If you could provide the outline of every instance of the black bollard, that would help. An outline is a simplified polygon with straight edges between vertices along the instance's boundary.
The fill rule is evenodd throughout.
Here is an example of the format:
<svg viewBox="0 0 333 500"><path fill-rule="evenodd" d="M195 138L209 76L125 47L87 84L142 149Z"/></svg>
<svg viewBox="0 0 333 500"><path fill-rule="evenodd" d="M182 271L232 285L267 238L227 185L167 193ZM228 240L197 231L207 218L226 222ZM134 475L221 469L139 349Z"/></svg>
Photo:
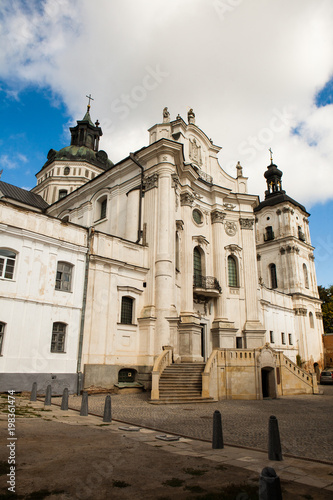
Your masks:
<svg viewBox="0 0 333 500"><path fill-rule="evenodd" d="M213 420L213 431L212 448L215 449L220 449L224 448L223 439L222 426L222 422L221 415L220 411L216 410L214 413Z"/></svg>
<svg viewBox="0 0 333 500"><path fill-rule="evenodd" d="M279 461L283 460L280 439L278 424L277 418L274 416L270 416L269 421L269 435L268 452L268 456L269 460Z"/></svg>
<svg viewBox="0 0 333 500"><path fill-rule="evenodd" d="M61 410L68 410L68 388L64 388L63 393L61 405Z"/></svg>
<svg viewBox="0 0 333 500"><path fill-rule="evenodd" d="M265 467L262 471L259 480L259 500L282 500L282 496L280 480L276 473L274 469L270 467Z"/></svg>
<svg viewBox="0 0 333 500"><path fill-rule="evenodd" d="M37 382L34 382L32 386L32 389L30 397L30 401L36 401L37 399Z"/></svg>
<svg viewBox="0 0 333 500"><path fill-rule="evenodd" d="M104 411L103 422L112 422L111 403L111 396L109 395L107 395L105 399Z"/></svg>
<svg viewBox="0 0 333 500"><path fill-rule="evenodd" d="M88 416L88 393L85 391L83 391L82 394L82 398L80 414L82 416Z"/></svg>
<svg viewBox="0 0 333 500"><path fill-rule="evenodd" d="M51 385L48 385L46 391L45 400L44 405L46 406L50 406L51 404L51 400L52 392Z"/></svg>

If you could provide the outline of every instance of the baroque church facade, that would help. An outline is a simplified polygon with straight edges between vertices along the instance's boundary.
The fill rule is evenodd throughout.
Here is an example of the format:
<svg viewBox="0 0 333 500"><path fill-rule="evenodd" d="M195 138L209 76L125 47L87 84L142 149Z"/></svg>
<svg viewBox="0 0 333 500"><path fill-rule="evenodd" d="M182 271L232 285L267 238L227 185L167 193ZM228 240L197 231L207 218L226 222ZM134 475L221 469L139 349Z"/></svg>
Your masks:
<svg viewBox="0 0 333 500"><path fill-rule="evenodd" d="M231 397L260 398L265 392L261 379L265 362L273 377L266 381L278 394L283 362L289 378L298 371L299 384L323 367L322 318L306 209L282 190L282 173L272 161L264 173L267 185L264 202L247 191L247 179L239 162L234 177L224 172L216 158L220 150L196 124L193 110L188 111L187 124L179 115L173 121L165 107L162 121L149 129L149 144L115 164L98 148L102 132L98 122L92 123L89 105L85 116L71 130L71 144L59 151L49 150L46 162L37 174L37 185L29 192L0 181L0 271L1 389L29 390L34 380L42 387L51 382L58 393L65 385L75 392L79 388L111 389L122 384L152 388L155 399L159 397L158 382L166 365L200 365L210 380L209 394L216 398ZM238 389L242 372L253 378L253 390Z"/></svg>

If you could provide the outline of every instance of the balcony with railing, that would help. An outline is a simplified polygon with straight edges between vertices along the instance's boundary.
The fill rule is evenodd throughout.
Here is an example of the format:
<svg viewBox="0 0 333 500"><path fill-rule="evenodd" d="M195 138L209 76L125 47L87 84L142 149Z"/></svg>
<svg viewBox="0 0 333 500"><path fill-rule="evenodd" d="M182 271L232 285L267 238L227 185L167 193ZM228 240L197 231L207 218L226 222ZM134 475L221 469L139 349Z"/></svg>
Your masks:
<svg viewBox="0 0 333 500"><path fill-rule="evenodd" d="M222 289L218 281L215 277L198 275L193 275L193 293L198 296L215 297L222 293Z"/></svg>

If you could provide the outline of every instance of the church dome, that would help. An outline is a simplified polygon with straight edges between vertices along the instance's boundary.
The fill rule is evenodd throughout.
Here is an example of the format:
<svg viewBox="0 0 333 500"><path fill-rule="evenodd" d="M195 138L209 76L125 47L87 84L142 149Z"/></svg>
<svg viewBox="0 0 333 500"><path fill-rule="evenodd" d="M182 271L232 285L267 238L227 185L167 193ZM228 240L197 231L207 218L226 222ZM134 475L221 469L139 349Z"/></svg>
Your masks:
<svg viewBox="0 0 333 500"><path fill-rule="evenodd" d="M50 163L57 160L64 161L84 161L99 167L105 170L109 169L113 166L113 162L109 160L106 152L102 150L95 151L85 146L70 145L70 146L65 147L58 151L51 149L48 153L47 157L47 161L44 166L45 167Z"/></svg>
<svg viewBox="0 0 333 500"><path fill-rule="evenodd" d="M268 167L267 165L267 170L265 171L264 176L267 180L268 179L275 176L279 178L281 178L283 174L281 170L279 170L277 166L275 164L271 163Z"/></svg>

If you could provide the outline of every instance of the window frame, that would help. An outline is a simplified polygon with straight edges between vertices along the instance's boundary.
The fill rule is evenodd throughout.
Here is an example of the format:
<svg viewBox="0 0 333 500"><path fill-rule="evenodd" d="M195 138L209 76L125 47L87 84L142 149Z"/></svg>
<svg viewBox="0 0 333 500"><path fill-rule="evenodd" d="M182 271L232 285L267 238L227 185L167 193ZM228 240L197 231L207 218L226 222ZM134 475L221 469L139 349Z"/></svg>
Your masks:
<svg viewBox="0 0 333 500"><path fill-rule="evenodd" d="M269 332L270 336L270 343L273 344L275 343L274 332L275 331L271 331Z"/></svg>
<svg viewBox="0 0 333 500"><path fill-rule="evenodd" d="M4 339L5 335L6 323L1 321L0 322L0 356L4 355L3 354Z"/></svg>
<svg viewBox="0 0 333 500"><path fill-rule="evenodd" d="M270 276L271 289L276 289L278 288L277 275L276 265L275 263L271 263L269 266Z"/></svg>
<svg viewBox="0 0 333 500"><path fill-rule="evenodd" d="M125 325L131 325L135 324L133 320L134 318L134 311L135 299L132 297L128 295L124 295L121 297L120 314L120 324ZM129 304L131 304L130 315L131 317L126 318L126 316L129 311L129 309L128 308L126 312L126 302L128 307Z"/></svg>
<svg viewBox="0 0 333 500"><path fill-rule="evenodd" d="M228 255L227 260L228 281L228 286L234 288L238 288L239 286L238 265L237 258L233 255ZM231 262L234 267L231 270Z"/></svg>
<svg viewBox="0 0 333 500"><path fill-rule="evenodd" d="M289 345L293 345L293 337L291 333L288 333L288 341Z"/></svg>
<svg viewBox="0 0 333 500"><path fill-rule="evenodd" d="M309 320L310 328L314 328L314 316L312 312L310 310L309 315Z"/></svg>
<svg viewBox="0 0 333 500"><path fill-rule="evenodd" d="M304 284L305 288L309 289L309 275L307 266L304 262L303 264L303 270Z"/></svg>
<svg viewBox="0 0 333 500"><path fill-rule="evenodd" d="M14 280L16 270L17 254L18 253L13 250L8 248L2 247L0 250L0 278L6 280L10 281ZM6 252L13 255L4 255ZM9 261L13 261L13 264L10 264ZM11 276L6 276L7 272ZM12 267L11 271L7 268L9 268ZM1 262L2 259L3 262Z"/></svg>
<svg viewBox="0 0 333 500"><path fill-rule="evenodd" d="M53 322L52 327L51 341L50 352L56 354L61 353L65 353L65 345L67 334L67 324L63 322L57 321L58 322ZM60 325L63 327L63 331L55 331L56 328L60 326ZM58 348L60 345L60 349Z"/></svg>
<svg viewBox="0 0 333 500"><path fill-rule="evenodd" d="M55 283L55 290L70 293L72 292L73 274L74 265L68 262L64 261L57 261L57 265ZM62 278L58 278L58 273L62 272L62 274L65 274L65 270L62 271L58 269L61 265L66 266L69 268L69 272L66 273L69 277L68 281ZM68 288L70 289L66 289L63 285L61 285L65 283L69 283ZM60 283L59 287L57 284Z"/></svg>
<svg viewBox="0 0 333 500"><path fill-rule="evenodd" d="M282 345L286 345L286 341L285 332L281 332L281 343Z"/></svg>

